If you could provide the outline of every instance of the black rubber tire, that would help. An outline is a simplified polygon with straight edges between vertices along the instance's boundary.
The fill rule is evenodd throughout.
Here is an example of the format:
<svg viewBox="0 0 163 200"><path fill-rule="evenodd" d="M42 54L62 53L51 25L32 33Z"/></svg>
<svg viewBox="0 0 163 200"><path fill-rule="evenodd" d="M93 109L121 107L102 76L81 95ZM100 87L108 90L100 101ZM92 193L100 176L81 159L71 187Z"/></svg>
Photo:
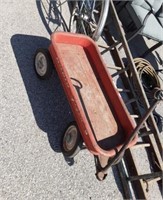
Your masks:
<svg viewBox="0 0 163 200"><path fill-rule="evenodd" d="M64 156L69 158L73 158L78 154L82 147L83 141L79 130L77 126L76 122L71 122L65 130L63 136L61 143L61 146L62 152ZM73 133L77 134L75 136L75 140L72 145L70 142L70 146L69 148L68 145L69 145L67 142L66 144L66 139L69 139L65 137L68 137L68 135L69 134L75 134ZM72 135L69 136L70 137L72 137ZM69 138L71 139L73 138Z"/></svg>
<svg viewBox="0 0 163 200"><path fill-rule="evenodd" d="M43 48L38 48L40 49L37 49L35 54L34 57L34 69L38 77L38 78L43 79L47 79L51 77L54 67L52 59L50 54L48 50ZM45 70L41 69L40 65L42 65L45 64L44 69ZM44 62L45 63L40 63L43 62L43 60L40 59L44 59ZM39 58L40 60L40 61L38 60Z"/></svg>
<svg viewBox="0 0 163 200"><path fill-rule="evenodd" d="M88 28L90 31L91 29L91 28L89 29L89 19L83 19L83 21L81 17L79 17L76 21L76 14L79 9L80 9L80 4L81 6L82 1L75 1L72 13L70 20L69 27L70 32L75 32L85 34L89 36L94 40L97 41L101 35L105 25L107 18L109 10L109 0L103 0L101 5L101 9L98 21L96 21L96 23L97 27L95 29L93 33L89 33ZM74 26L73 24L75 20L76 22L76 30L74 30ZM81 7L84 9L88 9L83 7L86 7L86 5L85 3L84 6ZM84 29L79 27L83 26L84 24ZM84 13L80 13L82 17L82 15Z"/></svg>

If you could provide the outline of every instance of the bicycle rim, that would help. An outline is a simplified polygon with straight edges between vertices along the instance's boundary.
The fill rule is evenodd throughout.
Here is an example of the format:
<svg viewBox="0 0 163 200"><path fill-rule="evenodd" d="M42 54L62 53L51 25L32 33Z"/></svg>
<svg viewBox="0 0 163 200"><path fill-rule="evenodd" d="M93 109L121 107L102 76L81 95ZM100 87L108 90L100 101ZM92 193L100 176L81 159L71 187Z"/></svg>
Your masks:
<svg viewBox="0 0 163 200"><path fill-rule="evenodd" d="M102 33L107 18L109 7L109 0L83 0L81 1L76 1L74 2L74 6L70 21L70 25L69 26L70 32L73 32L85 34L89 36L96 41L98 40Z"/></svg>

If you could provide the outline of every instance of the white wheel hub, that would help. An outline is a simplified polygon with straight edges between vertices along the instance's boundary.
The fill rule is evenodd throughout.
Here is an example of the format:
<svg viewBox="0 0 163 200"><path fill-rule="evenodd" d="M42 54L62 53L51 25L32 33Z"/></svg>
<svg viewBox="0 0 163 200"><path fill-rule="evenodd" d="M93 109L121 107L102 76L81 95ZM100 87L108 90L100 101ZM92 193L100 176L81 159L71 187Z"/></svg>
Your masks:
<svg viewBox="0 0 163 200"><path fill-rule="evenodd" d="M44 76L46 74L47 70L47 60L45 56L42 52L39 52L36 56L35 61L35 65L37 73L41 76Z"/></svg>
<svg viewBox="0 0 163 200"><path fill-rule="evenodd" d="M78 135L77 130L75 126L70 126L67 130L64 137L64 145L65 149L69 150L73 149L74 145L75 146L77 139L77 133Z"/></svg>

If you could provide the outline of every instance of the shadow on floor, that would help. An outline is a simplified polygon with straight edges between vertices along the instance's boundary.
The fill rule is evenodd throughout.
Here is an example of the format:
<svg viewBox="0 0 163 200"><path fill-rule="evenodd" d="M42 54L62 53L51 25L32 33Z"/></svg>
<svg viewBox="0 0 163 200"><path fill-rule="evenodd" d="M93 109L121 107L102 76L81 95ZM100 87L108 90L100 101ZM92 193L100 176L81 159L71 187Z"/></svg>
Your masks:
<svg viewBox="0 0 163 200"><path fill-rule="evenodd" d="M62 14L63 12L63 10L62 9L65 3L68 3L68 6L71 11L71 3L66 1L62 4L60 0L50 1L36 0L36 5L41 19L48 33L51 35L52 32L59 31L69 31L69 29L68 25L65 20Z"/></svg>
<svg viewBox="0 0 163 200"><path fill-rule="evenodd" d="M141 57L143 53L147 51L148 49L148 47L145 41L142 36L139 35L134 38L134 39L129 42L129 46L134 59L136 57ZM159 64L161 64L160 61L161 57L160 53L159 53L156 48L156 50L148 54L144 59L148 60L154 68L156 70L160 69L159 68ZM155 55L155 52L157 52L157 55Z"/></svg>
<svg viewBox="0 0 163 200"><path fill-rule="evenodd" d="M28 35L22 35L18 34L11 37L11 43L16 60L26 89L27 93L33 112L36 122L39 128L43 131L47 133L48 139L51 147L56 153L61 151L60 147L62 134L66 127L69 122L73 120L73 117L67 99L65 95L59 79L55 70L52 77L48 80L39 80L36 75L33 66L33 60L36 49L42 47L47 48L50 42L47 38L40 37Z"/></svg>
<svg viewBox="0 0 163 200"><path fill-rule="evenodd" d="M146 39L140 35L138 35L130 41L129 40L128 45L130 49L131 53L133 57L134 58L138 57L142 57L143 54L154 44L152 44L149 47L146 43L156 43L152 40L151 40L152 42L146 38ZM154 68L155 70L159 70L161 64L163 67L163 57L160 50L159 52L157 48L155 51L153 51L147 55L144 59L148 60ZM122 40L120 39L121 37L115 25L115 23L111 16L109 14L108 19L109 23L108 24L109 31L111 35L112 35L116 42ZM128 36L128 33L127 34Z"/></svg>

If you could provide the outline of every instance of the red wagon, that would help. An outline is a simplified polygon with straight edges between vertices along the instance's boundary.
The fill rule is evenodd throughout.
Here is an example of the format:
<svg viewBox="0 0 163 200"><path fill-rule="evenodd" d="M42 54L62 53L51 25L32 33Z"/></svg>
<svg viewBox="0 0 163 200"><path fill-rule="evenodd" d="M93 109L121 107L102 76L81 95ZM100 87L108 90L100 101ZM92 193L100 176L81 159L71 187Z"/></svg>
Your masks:
<svg viewBox="0 0 163 200"><path fill-rule="evenodd" d="M60 79L69 102L76 122L69 125L64 134L62 145L62 149L65 156L72 157L76 155L84 140L84 142L87 148L98 160L97 175L99 179L104 179L106 172L104 169L106 169L108 165L108 160L116 155L133 132L135 127L133 122L116 88L100 54L98 48L93 40L86 36L78 34L59 32L51 35L51 43L48 51L41 49L37 50L35 57L35 70L40 78L47 78L51 73L53 65L55 67ZM127 143L127 148L133 146L137 141L137 134ZM102 178L99 172L103 172Z"/></svg>

